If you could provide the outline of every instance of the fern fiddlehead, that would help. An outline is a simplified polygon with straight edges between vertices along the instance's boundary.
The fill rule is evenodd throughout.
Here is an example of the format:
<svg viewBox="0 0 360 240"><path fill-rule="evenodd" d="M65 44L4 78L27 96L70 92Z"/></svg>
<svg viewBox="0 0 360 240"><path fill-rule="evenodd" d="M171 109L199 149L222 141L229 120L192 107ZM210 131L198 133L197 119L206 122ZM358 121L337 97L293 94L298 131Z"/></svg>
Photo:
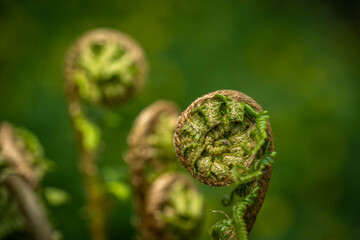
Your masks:
<svg viewBox="0 0 360 240"><path fill-rule="evenodd" d="M192 239L196 228L200 224L203 213L203 201L202 196L188 178L177 171L176 161L176 157L172 143L172 140L177 118L179 113L177 108L173 103L164 101L158 101L142 111L135 121L128 140L130 149L128 156L128 160L131 170L132 183L135 194L135 202L136 212L138 216L138 225L141 239Z"/></svg>
<svg viewBox="0 0 360 240"><path fill-rule="evenodd" d="M211 228L210 233L213 239L248 239L248 234L251 230L264 199L271 175L274 154L272 131L268 119L267 112L262 110L261 106L248 96L240 92L231 90L219 90L197 99L179 117L174 137L174 144L177 156L184 167L197 179L206 185L219 186L228 185L234 182L238 183L229 197L223 198L222 203L226 206L232 204L238 196L239 201L233 205L233 218L220 221Z"/></svg>
<svg viewBox="0 0 360 240"><path fill-rule="evenodd" d="M196 231L199 226L200 226L203 214L203 198L191 180L183 174L178 172L168 172L161 175L154 180L148 190L145 209L146 213L149 217L149 229L153 236L153 237L147 239L181 240L190 239L195 239Z"/></svg>
<svg viewBox="0 0 360 240"><path fill-rule="evenodd" d="M110 29L96 29L84 34L72 47L69 52L65 64L65 74L69 91L87 101L97 105L115 105L125 101L140 91L144 83L147 70L147 64L142 50L138 44L130 37L120 32Z"/></svg>
<svg viewBox="0 0 360 240"><path fill-rule="evenodd" d="M7 122L0 125L0 240L18 232L22 232L26 227L28 232L30 232L33 239L42 240L53 239L53 231L47 218L45 210L35 191L45 172L47 163L43 155L43 150L37 138L30 132L23 128L15 128Z"/></svg>
<svg viewBox="0 0 360 240"><path fill-rule="evenodd" d="M84 105L88 103L99 106L114 106L124 102L133 96L142 88L147 72L147 66L144 54L140 46L130 37L120 32L110 29L97 29L84 34L79 38L69 50L65 63L65 74L66 86L69 108L69 113L72 120L74 130L80 155L80 170L83 175L86 192L88 210L90 222L90 228L93 239L100 240L106 239L105 234L106 217L103 207L104 197L102 185L98 178L98 173L97 166L95 162L101 139L101 129L89 120L85 111Z"/></svg>

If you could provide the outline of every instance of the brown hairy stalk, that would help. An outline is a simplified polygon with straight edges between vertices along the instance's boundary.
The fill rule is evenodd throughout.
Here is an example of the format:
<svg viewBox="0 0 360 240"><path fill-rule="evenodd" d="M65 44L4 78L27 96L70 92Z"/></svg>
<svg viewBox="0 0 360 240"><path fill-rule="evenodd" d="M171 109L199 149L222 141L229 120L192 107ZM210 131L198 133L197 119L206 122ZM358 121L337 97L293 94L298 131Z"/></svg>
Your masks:
<svg viewBox="0 0 360 240"><path fill-rule="evenodd" d="M52 239L52 229L47 218L46 212L44 208L35 193L35 190L38 185L38 180L36 176L34 168L31 164L32 160L31 154L25 149L24 142L17 137L11 124L6 122L1 124L0 129L0 150L3 160L8 162L10 164L10 168L1 177L0 182L11 194L15 199L19 207L21 212L25 218L28 230L36 240L48 240Z"/></svg>
<svg viewBox="0 0 360 240"><path fill-rule="evenodd" d="M14 196L24 217L25 217L28 231L31 233L35 240L52 240L52 229L49 223L47 218L46 211L39 200L31 187L21 176L14 174L9 174L2 178L2 182L7 189L11 192L12 196Z"/></svg>

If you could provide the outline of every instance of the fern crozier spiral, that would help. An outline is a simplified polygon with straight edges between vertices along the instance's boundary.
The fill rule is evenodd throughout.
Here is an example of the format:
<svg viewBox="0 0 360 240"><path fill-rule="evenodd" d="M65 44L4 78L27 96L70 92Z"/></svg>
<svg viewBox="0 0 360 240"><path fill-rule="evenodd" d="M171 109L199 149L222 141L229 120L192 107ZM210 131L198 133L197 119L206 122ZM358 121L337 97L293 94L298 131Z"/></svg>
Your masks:
<svg viewBox="0 0 360 240"><path fill-rule="evenodd" d="M179 117L174 136L174 147L180 163L187 169L194 178L205 184L213 186L221 186L228 185L236 181L242 187L243 195L247 201L239 203L238 208L234 208L234 221L245 225L235 228L231 227L232 231L236 231L240 229L244 236L250 232L255 222L258 213L261 207L270 181L272 169L272 160L274 148L273 135L267 114L255 100L243 93L232 90L218 90L196 99ZM214 233L229 225L229 221L219 224L217 229L213 227ZM235 236L233 232L229 232L228 236ZM267 157L272 159L266 162Z"/></svg>
<svg viewBox="0 0 360 240"><path fill-rule="evenodd" d="M247 168L253 163L257 155L273 151L273 146L272 131L269 123L267 123L266 130L268 136L266 140L270 140L268 149L258 152L264 143L259 143L253 136L256 130L256 122L248 109L250 106L251 111L262 112L263 108L251 98L245 94L234 90L219 90L203 96L194 101L179 117L174 137L174 146L178 157L183 166L197 179L207 185L218 186L228 185L234 182L231 171L235 165L240 164Z"/></svg>
<svg viewBox="0 0 360 240"><path fill-rule="evenodd" d="M147 65L144 52L136 41L129 36L113 29L100 28L88 32L81 36L69 50L65 63L65 76L69 93L80 97L80 98L97 105L114 105L125 101L138 92L143 86L147 71Z"/></svg>

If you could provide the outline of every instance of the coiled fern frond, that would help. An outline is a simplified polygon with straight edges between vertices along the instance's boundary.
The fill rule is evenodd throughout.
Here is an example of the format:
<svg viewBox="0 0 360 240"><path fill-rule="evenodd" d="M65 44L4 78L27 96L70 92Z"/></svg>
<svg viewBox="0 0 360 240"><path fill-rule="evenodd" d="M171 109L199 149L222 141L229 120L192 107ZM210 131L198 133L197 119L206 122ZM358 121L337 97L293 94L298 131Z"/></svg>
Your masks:
<svg viewBox="0 0 360 240"><path fill-rule="evenodd" d="M54 233L48 221L46 211L42 204L40 195L37 191L39 188L39 184L44 174L48 169L48 163L44 156L44 151L39 141L34 134L23 128L16 128L7 122L0 125L0 239L4 239L10 237L20 236L37 240L49 240L54 239Z"/></svg>
<svg viewBox="0 0 360 240"><path fill-rule="evenodd" d="M129 36L121 32L112 29L102 28L87 32L78 39L71 47L66 57L64 74L68 101L68 109L72 122L80 158L80 170L83 176L86 190L87 209L89 213L89 222L92 238L98 240L102 240L106 239L106 211L104 205L106 188L99 177L98 167L96 161L101 142L101 129L93 122L89 116L89 103L93 105L111 107L122 103L128 100L140 91L143 87L147 72L147 64L143 50L136 41Z"/></svg>
<svg viewBox="0 0 360 240"><path fill-rule="evenodd" d="M81 36L69 51L65 64L65 75L67 82L68 91L86 101L99 105L112 105L120 103L130 98L142 88L145 80L147 69L147 65L144 54L140 46L130 36L115 30L102 28L90 31Z"/></svg>
<svg viewBox="0 0 360 240"><path fill-rule="evenodd" d="M211 228L210 233L213 239L247 239L263 201L270 180L274 154L272 130L268 121L269 115L250 97L240 92L231 90L221 90L199 97L179 117L174 137L174 146L180 162L196 179L207 185L218 186L228 185L236 181L237 185L229 196L222 199L222 203L226 206L233 204L233 214L231 218L220 221ZM238 202L234 200L238 197Z"/></svg>
<svg viewBox="0 0 360 240"><path fill-rule="evenodd" d="M202 220L203 214L203 197L193 183L183 174L179 172L178 164L172 141L177 119L179 114L177 106L174 103L166 101L157 101L142 111L137 118L134 124L128 139L130 150L129 148L128 160L131 170L132 185L135 193L135 204L138 220L138 226L140 233L140 238L150 240L160 239L167 240L194 239L195 233Z"/></svg>

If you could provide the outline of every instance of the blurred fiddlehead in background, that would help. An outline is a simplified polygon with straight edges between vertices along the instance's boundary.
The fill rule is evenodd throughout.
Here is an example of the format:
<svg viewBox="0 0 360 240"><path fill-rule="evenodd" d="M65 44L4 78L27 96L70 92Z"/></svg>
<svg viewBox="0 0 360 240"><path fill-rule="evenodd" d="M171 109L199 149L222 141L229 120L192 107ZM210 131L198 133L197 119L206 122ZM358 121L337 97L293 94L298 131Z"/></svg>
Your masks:
<svg viewBox="0 0 360 240"><path fill-rule="evenodd" d="M47 170L48 163L44 156L44 151L37 138L30 132L23 128L14 128L10 123L2 123L0 126L0 239L11 236L17 238L24 239L47 240L56 238L56 234L49 223L46 211L42 204L39 191L39 183Z"/></svg>
<svg viewBox="0 0 360 240"><path fill-rule="evenodd" d="M97 29L86 33L78 39L70 49L65 62L65 75L67 96L69 105L68 109L72 122L76 137L80 159L80 170L83 175L86 192L88 215L89 213L91 235L93 239L100 240L106 239L105 229L106 219L104 208L104 189L98 177L98 170L96 162L96 158L101 140L101 132L98 126L90 121L85 110L87 102L93 105L109 107L121 104L133 96L142 88L147 72L147 65L144 54L140 46L130 37L120 32L109 29Z"/></svg>
<svg viewBox="0 0 360 240"><path fill-rule="evenodd" d="M172 140L178 115L178 109L173 103L164 101L158 101L153 104L142 111L137 118L134 124L128 139L129 145L128 162L131 169L131 180L134 191L134 199L137 218L137 225L141 239L194 239L196 228L200 225L203 215L203 198L191 180L179 171L175 152L173 147Z"/></svg>
<svg viewBox="0 0 360 240"><path fill-rule="evenodd" d="M225 219L215 224L210 230L210 234L213 239L248 239L248 234L251 230L263 202L268 185L270 180L274 156L275 156L272 131L268 121L269 115L250 97L240 92L231 90L219 90L199 98L190 105L179 117L174 136L174 146L179 160L192 176L205 184L215 186L223 186L236 182L237 184L230 196L223 199L222 203L226 206L233 204L233 214L231 218ZM234 203L235 197L239 197L238 201Z"/></svg>

